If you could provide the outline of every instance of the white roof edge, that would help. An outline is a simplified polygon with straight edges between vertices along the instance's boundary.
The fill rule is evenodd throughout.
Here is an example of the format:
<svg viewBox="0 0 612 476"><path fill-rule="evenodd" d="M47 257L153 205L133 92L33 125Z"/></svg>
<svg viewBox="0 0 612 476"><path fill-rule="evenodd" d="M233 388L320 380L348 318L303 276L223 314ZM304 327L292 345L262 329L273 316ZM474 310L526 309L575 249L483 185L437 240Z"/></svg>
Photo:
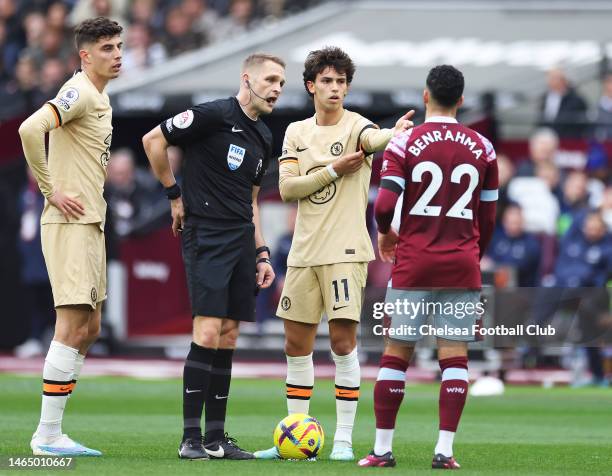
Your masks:
<svg viewBox="0 0 612 476"><path fill-rule="evenodd" d="M567 0L549 1L544 0L528 1L512 1L476 0L459 2L451 0L414 1L404 2L389 0L362 0L357 6L362 9L379 10L401 9L406 10L433 10L446 9L455 10L459 9L469 11L477 10L502 11L612 11L612 3L601 0L582 1L578 2Z"/></svg>
<svg viewBox="0 0 612 476"><path fill-rule="evenodd" d="M153 68L126 74L109 83L107 91L109 95L126 92L176 75L240 52L244 50L251 50L256 46L287 34L309 26L319 21L326 19L342 10L347 5L343 2L329 2L281 21L270 28L266 28L218 43L207 46L181 55Z"/></svg>

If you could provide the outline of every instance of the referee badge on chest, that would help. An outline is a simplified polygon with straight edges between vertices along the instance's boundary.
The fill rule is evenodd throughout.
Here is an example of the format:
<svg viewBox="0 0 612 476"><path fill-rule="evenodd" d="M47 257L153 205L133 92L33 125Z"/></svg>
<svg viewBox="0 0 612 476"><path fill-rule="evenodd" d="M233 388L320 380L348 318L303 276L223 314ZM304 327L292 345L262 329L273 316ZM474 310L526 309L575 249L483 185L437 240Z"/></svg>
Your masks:
<svg viewBox="0 0 612 476"><path fill-rule="evenodd" d="M244 148L237 146L231 143L228 150L227 159L228 165L231 171L238 169L241 165L244 159L246 151Z"/></svg>

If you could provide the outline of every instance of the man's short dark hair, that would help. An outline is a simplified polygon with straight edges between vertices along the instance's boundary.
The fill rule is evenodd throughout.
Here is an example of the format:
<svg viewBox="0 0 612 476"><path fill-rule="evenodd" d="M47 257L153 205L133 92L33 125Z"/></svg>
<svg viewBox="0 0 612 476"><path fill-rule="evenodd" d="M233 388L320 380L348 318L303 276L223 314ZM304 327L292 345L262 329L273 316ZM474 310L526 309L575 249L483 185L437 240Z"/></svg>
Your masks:
<svg viewBox="0 0 612 476"><path fill-rule="evenodd" d="M435 102L444 107L451 108L457 104L463 94L464 86L464 78L462 72L450 65L440 65L431 69L427 77L426 84L429 91Z"/></svg>
<svg viewBox="0 0 612 476"><path fill-rule="evenodd" d="M75 41L77 49L81 49L82 46L87 43L94 43L103 38L111 38L120 34L123 29L117 22L104 17L96 17L98 18L89 19L82 21L75 29Z"/></svg>
<svg viewBox="0 0 612 476"><path fill-rule="evenodd" d="M338 74L346 74L347 82L349 85L351 83L355 72L355 65L349 56L341 49L337 47L326 47L322 49L310 52L305 60L303 76L304 85L308 93L312 96L307 86L308 81L314 82L317 74L321 73L328 67L333 68Z"/></svg>

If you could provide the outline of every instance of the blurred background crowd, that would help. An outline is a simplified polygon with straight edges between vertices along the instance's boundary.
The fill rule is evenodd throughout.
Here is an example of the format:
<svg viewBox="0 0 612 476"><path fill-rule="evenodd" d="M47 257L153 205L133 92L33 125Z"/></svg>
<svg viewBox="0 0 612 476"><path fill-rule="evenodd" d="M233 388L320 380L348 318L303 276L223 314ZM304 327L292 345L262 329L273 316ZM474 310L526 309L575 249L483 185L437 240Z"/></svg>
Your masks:
<svg viewBox="0 0 612 476"><path fill-rule="evenodd" d="M539 118L522 148L506 147L497 141L492 127L488 132L496 144L500 183L497 228L481 267L490 275L489 283L500 288L516 287L563 288L609 287L612 276L612 183L610 147L612 139L612 71L602 70L599 100L589 102L572 84L561 67L545 71L547 87L539 102ZM28 115L56 93L59 87L79 66L72 35L72 27L85 18L100 15L113 17L124 26L123 72L143 71L181 53L242 35L321 2L317 1L279 0L0 0L0 121ZM49 285L40 247L39 218L44 203L35 183L25 173L25 160L19 165L21 182L17 199L0 187L0 196L6 207L1 247L7 268L12 259L20 272L20 291L29 297L24 301L28 325L22 328L14 339L3 342L2 347L17 347L18 356L42 353L41 339L53 318ZM109 260L120 262L124 244L168 229L169 208L163 191L146 165L140 149L122 144L112 150L105 193L108 202L107 239ZM259 333L265 332L265 321L273 316L282 286L295 218L295 207L281 203L273 180L264 195L264 224L271 225L265 234L272 248L277 277L275 288L258 296L257 316ZM594 380L601 383L612 370L612 351L604 346L593 354L591 346L587 354ZM595 324L604 333L612 328L609 299L591 309ZM377 261L370 264L369 287L385 288L390 267ZM171 147L169 155L175 175L181 182L181 149ZM375 199L380 156L375 161L370 201ZM17 255L10 256L11 242L10 232L14 233ZM368 223L374 240L375 228L370 209ZM584 145L578 153L572 145L574 140ZM537 355L531 365L542 364ZM537 316L536 320L544 321L551 316Z"/></svg>
<svg viewBox="0 0 612 476"><path fill-rule="evenodd" d="M249 32L318 3L317 0L76 0L0 0L0 120L28 112L39 107L81 66L74 44L72 28L87 17L104 16L113 18L124 27L124 49L122 67L124 74L157 65L176 55Z"/></svg>

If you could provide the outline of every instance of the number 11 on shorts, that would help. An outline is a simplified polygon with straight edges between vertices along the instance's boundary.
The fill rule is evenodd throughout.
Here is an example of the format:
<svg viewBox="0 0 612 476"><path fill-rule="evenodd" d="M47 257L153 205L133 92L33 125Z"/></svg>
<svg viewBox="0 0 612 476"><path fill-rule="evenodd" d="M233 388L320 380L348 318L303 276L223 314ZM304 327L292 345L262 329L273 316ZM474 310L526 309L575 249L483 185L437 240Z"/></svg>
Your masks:
<svg viewBox="0 0 612 476"><path fill-rule="evenodd" d="M340 280L340 283L342 283L344 292L344 300L345 302L349 301L349 293L348 280L349 279L345 278ZM339 289L338 280L333 280L332 285L334 292L335 301L336 303L340 302L340 296Z"/></svg>

